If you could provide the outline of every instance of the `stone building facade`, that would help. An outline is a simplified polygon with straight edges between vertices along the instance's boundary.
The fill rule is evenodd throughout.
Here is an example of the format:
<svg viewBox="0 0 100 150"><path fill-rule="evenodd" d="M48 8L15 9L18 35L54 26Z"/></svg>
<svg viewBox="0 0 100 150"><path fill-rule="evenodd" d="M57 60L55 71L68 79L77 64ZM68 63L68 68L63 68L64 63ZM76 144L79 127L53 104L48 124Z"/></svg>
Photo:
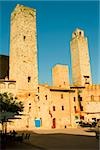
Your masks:
<svg viewBox="0 0 100 150"><path fill-rule="evenodd" d="M31 130L35 128L44 129L62 128L73 127L77 127L76 122L82 119L90 120L95 117L96 118L100 118L100 85L92 85L91 75L90 70L89 56L88 54L87 41L84 37L84 32L78 29L74 32L79 35L77 37L73 35L73 38L71 42L72 67L74 72L73 75L73 85L70 85L69 78L68 66L59 64L55 65L52 69L52 75L53 83L52 87L47 84L38 84L38 75L37 52L37 48L36 25L36 10L26 7L22 5L17 5L15 9L11 15L10 52L10 60L9 64L10 70L9 69L10 74L9 79L4 79L0 80L0 93L7 92L12 93L20 100L24 103L24 111L22 116L20 120L15 120L9 123L8 126L9 129L24 130L28 129ZM75 67L75 63L76 59L76 56L79 64L80 69ZM83 54L82 52L84 48L84 54L85 60L84 58L82 63L80 60ZM83 76L86 76L86 80L90 79L86 83ZM79 52L78 57L77 54L77 48ZM79 37L80 31L82 35ZM79 43L79 47L75 46ZM86 71L84 70L86 65ZM77 69L76 74L74 73ZM81 77L78 79L79 75ZM98 110L95 108L98 107Z"/></svg>

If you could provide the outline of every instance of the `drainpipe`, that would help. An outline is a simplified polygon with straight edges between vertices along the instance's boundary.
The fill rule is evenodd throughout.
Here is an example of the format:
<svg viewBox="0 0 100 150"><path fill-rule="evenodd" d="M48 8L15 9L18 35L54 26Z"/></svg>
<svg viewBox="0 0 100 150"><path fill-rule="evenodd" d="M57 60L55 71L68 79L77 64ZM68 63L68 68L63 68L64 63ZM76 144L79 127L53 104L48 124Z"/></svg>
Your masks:
<svg viewBox="0 0 100 150"><path fill-rule="evenodd" d="M71 114L71 108L70 95L70 90L69 93L69 106L70 118L70 127L72 125Z"/></svg>

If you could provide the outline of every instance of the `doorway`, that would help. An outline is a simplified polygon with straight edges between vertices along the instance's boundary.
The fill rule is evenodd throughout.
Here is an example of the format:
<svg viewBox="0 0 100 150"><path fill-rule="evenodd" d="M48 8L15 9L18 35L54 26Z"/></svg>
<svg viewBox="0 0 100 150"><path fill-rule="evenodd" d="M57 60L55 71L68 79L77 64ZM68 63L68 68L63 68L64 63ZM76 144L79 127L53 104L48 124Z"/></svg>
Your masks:
<svg viewBox="0 0 100 150"><path fill-rule="evenodd" d="M52 126L52 128L56 128L56 119L54 117L52 123L53 123Z"/></svg>

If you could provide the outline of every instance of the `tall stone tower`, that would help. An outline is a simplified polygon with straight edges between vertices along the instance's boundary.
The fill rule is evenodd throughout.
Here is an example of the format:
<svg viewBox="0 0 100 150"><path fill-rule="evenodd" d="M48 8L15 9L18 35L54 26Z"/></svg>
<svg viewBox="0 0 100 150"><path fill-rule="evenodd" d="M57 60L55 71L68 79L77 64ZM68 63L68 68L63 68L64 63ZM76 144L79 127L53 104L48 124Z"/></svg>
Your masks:
<svg viewBox="0 0 100 150"><path fill-rule="evenodd" d="M72 67L72 74L73 84L77 86L84 86L86 84L92 84L91 74L90 65L89 53L88 48L88 43L87 39L84 35L84 31L79 29L76 29L76 31L72 33L72 39L70 43L71 51Z"/></svg>
<svg viewBox="0 0 100 150"><path fill-rule="evenodd" d="M68 67L69 66L65 65L58 64L54 66L52 70L52 76L53 82L53 86L65 88L69 88L69 74Z"/></svg>
<svg viewBox="0 0 100 150"><path fill-rule="evenodd" d="M36 29L36 10L18 4L13 12L12 11L11 18L11 23L10 42L10 80L15 80L16 82L17 88L21 90L34 90L36 87L38 83L38 77L37 58L37 48Z"/></svg>

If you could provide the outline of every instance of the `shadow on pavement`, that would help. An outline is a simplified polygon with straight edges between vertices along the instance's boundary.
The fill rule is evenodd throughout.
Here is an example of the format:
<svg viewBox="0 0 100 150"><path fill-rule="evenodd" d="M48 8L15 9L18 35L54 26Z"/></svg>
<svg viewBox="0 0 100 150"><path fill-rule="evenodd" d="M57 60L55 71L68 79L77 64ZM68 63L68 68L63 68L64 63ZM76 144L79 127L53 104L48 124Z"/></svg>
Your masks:
<svg viewBox="0 0 100 150"><path fill-rule="evenodd" d="M18 131L18 133L19 135L23 133L25 134L30 133L30 135L31 135L29 139L23 139L23 141L22 142L16 141L12 143L13 142L8 143L5 147L6 148L1 150L5 150L36 150L99 150L99 140L98 140L93 136L78 135L63 133L58 133L42 134L31 131Z"/></svg>

